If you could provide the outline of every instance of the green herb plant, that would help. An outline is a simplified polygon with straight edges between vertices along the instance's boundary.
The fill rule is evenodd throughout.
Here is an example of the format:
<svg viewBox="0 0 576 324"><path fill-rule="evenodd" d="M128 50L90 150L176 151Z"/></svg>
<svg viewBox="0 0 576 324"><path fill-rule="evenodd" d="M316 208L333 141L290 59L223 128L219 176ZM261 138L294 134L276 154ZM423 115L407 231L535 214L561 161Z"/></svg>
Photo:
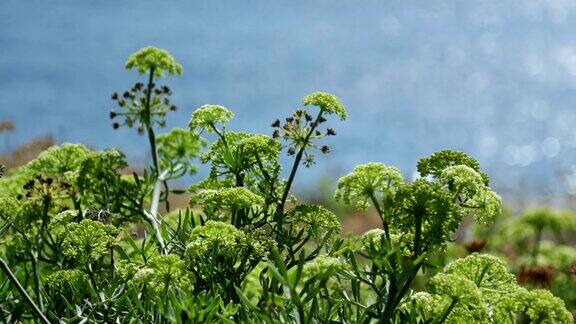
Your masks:
<svg viewBox="0 0 576 324"><path fill-rule="evenodd" d="M407 181L399 169L378 162L359 165L339 180L334 198L361 211L372 207L381 219L381 227L359 236L342 236L339 218L325 206L302 203L293 195L293 186L302 167L313 167L317 155L331 152L324 139L337 133L325 125L329 118L346 119L348 113L338 97L318 91L303 98L301 107L285 118L273 120L271 136L228 129L234 112L220 105L203 105L192 114L188 129L177 128L158 136L167 112L177 108L170 100L171 88L156 85L163 77L182 74L182 66L166 51L149 46L131 55L125 68L138 71L147 81L135 84L130 90L112 95L119 108L110 112L113 128L130 127L147 136L152 164L141 173L126 174L126 157L117 150L93 151L80 144L65 144L52 147L26 165L11 171L0 182L0 252L3 274L0 278L0 322L198 323L202 322L291 323L511 323L531 321L537 323L568 323L572 320L562 301L545 290L528 290L520 288L502 260L490 255L474 254L449 264L430 279L423 290L414 285L416 278L433 267L430 258L443 251L465 216L472 216L479 222L490 223L501 210L501 198L489 188L489 178L474 159L462 152L443 150L418 161L419 180ZM183 193L170 187L171 181L197 171L196 158L209 167L208 177L189 187L190 205L188 209L170 210L170 195ZM293 163L284 170L279 158L283 154L293 157ZM162 216L159 205L164 204L167 212ZM140 227L146 228L143 234L133 233ZM213 139L209 145L202 135Z"/></svg>

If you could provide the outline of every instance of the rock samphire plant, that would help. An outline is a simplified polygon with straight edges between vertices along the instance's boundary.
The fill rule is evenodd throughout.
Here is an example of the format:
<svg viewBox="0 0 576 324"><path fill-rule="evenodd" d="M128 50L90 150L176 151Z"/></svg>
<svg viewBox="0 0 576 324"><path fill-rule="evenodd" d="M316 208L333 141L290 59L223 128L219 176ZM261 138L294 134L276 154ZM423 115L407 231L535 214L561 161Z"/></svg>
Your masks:
<svg viewBox="0 0 576 324"><path fill-rule="evenodd" d="M110 113L114 128L131 127L147 137L152 164L141 173L126 173L126 156L116 150L93 151L80 144L55 145L24 166L9 171L0 182L0 251L2 271L0 278L0 322L143 323L187 322L388 323L568 323L572 320L562 301L547 291L520 288L502 260L489 255L475 254L452 262L443 269L433 269L429 258L442 252L465 217L473 216L478 222L489 222L501 211L501 198L489 188L489 176L482 172L477 161L462 152L443 150L418 161L419 180L407 181L398 169L378 162L359 165L339 180L334 198L361 210L372 208L381 218L381 227L359 236L341 236L339 218L324 206L301 203L290 193L299 170L315 165L315 155L331 152L323 137L336 135L335 129L325 127L328 118L347 119L347 112L340 100L330 93L316 92L303 98L302 106L287 117L273 121L271 136L232 130L227 126L234 112L220 105L203 105L192 114L188 129L175 129L157 136L165 121L165 115L176 108L170 98L171 88L159 84L163 77L180 75L183 69L167 51L148 46L132 55L125 66L140 73L145 81L111 97L118 107ZM173 180L197 171L196 158L210 169L207 178L189 187L190 208L171 211L170 196L184 193L171 187ZM293 163L284 170L279 158L283 153L293 158ZM426 283L418 283L419 273L437 271Z"/></svg>

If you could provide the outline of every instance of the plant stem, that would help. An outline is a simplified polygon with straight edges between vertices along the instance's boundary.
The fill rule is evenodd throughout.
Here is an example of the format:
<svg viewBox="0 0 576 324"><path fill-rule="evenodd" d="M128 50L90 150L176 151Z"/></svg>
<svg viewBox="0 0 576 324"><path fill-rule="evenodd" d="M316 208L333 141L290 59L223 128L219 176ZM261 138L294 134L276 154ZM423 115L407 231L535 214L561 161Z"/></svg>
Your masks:
<svg viewBox="0 0 576 324"><path fill-rule="evenodd" d="M392 243L390 241L389 230L389 226L384 213L374 195L375 194L371 194L370 197L374 206L378 213L382 221L384 230L385 232L386 239L388 240L388 243Z"/></svg>
<svg viewBox="0 0 576 324"><path fill-rule="evenodd" d="M34 285L36 297L37 297L40 310L44 311L42 296L40 290L41 286L40 279L40 270L38 266L38 258L36 254L34 254L31 260L32 264L33 271L34 277Z"/></svg>
<svg viewBox="0 0 576 324"><path fill-rule="evenodd" d="M384 310L381 318L380 323L392 323L392 313L395 308L395 301L397 298L397 287L396 280L393 276L389 281L389 286L388 291L387 298Z"/></svg>
<svg viewBox="0 0 576 324"><path fill-rule="evenodd" d="M18 290L20 294L24 299L41 322L46 324L50 324L49 320L45 316L40 309L34 302L23 287L19 282L7 264L4 259L0 258L0 267L7 276L10 281L14 287Z"/></svg>
<svg viewBox="0 0 576 324"><path fill-rule="evenodd" d="M456 305L457 304L457 300L453 298L449 306L444 312L442 316L438 322L438 324L440 324L444 323L447 318L450 314L453 309Z"/></svg>
<svg viewBox="0 0 576 324"><path fill-rule="evenodd" d="M416 212L414 216L415 216L415 226L414 247L414 258L418 258L420 251L421 240L422 222L422 215L420 212Z"/></svg>
<svg viewBox="0 0 576 324"><path fill-rule="evenodd" d="M285 204L288 197L289 193L291 187L302 158L305 150L310 138L318 124L323 112L321 108L315 120L312 124L309 132L306 136L296 156L288 179L281 199L278 205L276 212L277 229L279 233L283 227L284 210Z"/></svg>
<svg viewBox="0 0 576 324"><path fill-rule="evenodd" d="M153 84L153 80L155 68L153 66L150 70L146 96L146 103L145 112L146 112L144 121L146 128L150 145L153 164L157 175L159 175L159 167L157 158L156 139L152 125L151 97L152 93Z"/></svg>

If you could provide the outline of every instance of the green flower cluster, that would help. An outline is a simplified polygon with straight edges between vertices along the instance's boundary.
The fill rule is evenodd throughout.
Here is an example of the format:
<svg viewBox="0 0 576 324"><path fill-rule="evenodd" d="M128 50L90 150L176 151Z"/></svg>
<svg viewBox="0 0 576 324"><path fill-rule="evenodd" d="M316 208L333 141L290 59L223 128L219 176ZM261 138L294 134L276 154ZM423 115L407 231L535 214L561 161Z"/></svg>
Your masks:
<svg viewBox="0 0 576 324"><path fill-rule="evenodd" d="M542 289L538 289L530 291L523 290L520 295L522 301L525 309L525 312L529 318L533 323L545 323L549 324L558 323L572 323L573 319L572 314L566 309L563 301L559 298L554 296L550 291Z"/></svg>
<svg viewBox="0 0 576 324"><path fill-rule="evenodd" d="M115 245L117 230L114 226L105 224L101 222L88 219L84 219L79 223L71 223L66 225L62 246L62 250L65 255L71 258L80 258L88 264L101 258L108 253L110 248Z"/></svg>
<svg viewBox="0 0 576 324"><path fill-rule="evenodd" d="M445 185L450 191L455 193L458 199L463 202L463 206L476 216L476 220L482 223L487 224L492 222L494 218L502 213L502 202L500 197L488 187L485 184L485 180L482 175L467 165L457 165L448 167L442 171L440 178L440 182Z"/></svg>
<svg viewBox="0 0 576 324"><path fill-rule="evenodd" d="M193 174L197 172L197 167L193 164L192 160L199 156L202 148L206 145L206 141L199 136L196 132L191 131L180 128L173 128L170 132L161 135L156 138L160 165L163 170L172 170L180 167L183 173L187 172Z"/></svg>
<svg viewBox="0 0 576 324"><path fill-rule="evenodd" d="M445 318L447 323L462 323L472 320L478 323L515 323L523 316L528 316L532 322L551 323L570 323L572 317L565 307L563 302L546 290L538 290L528 291L517 284L514 276L507 271L506 264L501 260L491 255L473 254L465 258L457 260L447 265L444 270L429 280L429 293L418 293L407 299L401 307L404 311L413 312L413 317L417 312L422 320L438 318Z"/></svg>
<svg viewBox="0 0 576 324"><path fill-rule="evenodd" d="M125 65L126 69L135 69L141 74L149 73L152 69L154 72L154 77L163 77L165 73L172 75L178 75L182 74L183 69L181 65L177 63L172 55L166 50L150 46L151 47L146 47L139 50L128 58Z"/></svg>
<svg viewBox="0 0 576 324"><path fill-rule="evenodd" d="M59 270L45 277L45 283L50 295L68 299L68 302L78 302L86 294L87 294L90 288L89 279L85 273L77 269L73 269L69 270Z"/></svg>
<svg viewBox="0 0 576 324"><path fill-rule="evenodd" d="M8 177L0 179L0 195L15 197L20 194L24 194L24 185L35 177L41 176L56 179L62 182L69 183L75 182L78 175L78 171L82 161L92 152L82 144L72 144L66 143L59 146L52 146L38 155L37 157L25 165L18 168Z"/></svg>
<svg viewBox="0 0 576 324"><path fill-rule="evenodd" d="M337 217L334 213L322 206L316 205L300 205L295 207L288 212L288 217L287 221L297 224L302 224L306 228L306 232L312 237L316 237L330 233L334 234L339 233L341 229L341 225ZM297 228L293 228L292 231L297 231Z"/></svg>
<svg viewBox="0 0 576 324"><path fill-rule="evenodd" d="M144 284L157 294L165 294L171 289L177 288L184 291L190 290L194 281L192 273L187 270L186 263L176 255L170 254L153 257L146 266L141 268L133 273L131 281L134 284Z"/></svg>
<svg viewBox="0 0 576 324"><path fill-rule="evenodd" d="M487 319L487 307L481 307L483 306L481 294L475 283L465 277L454 274L439 273L429 280L430 293L444 297L448 297L449 302L453 301L461 305L474 308L479 307L484 310L482 318Z"/></svg>
<svg viewBox="0 0 576 324"><path fill-rule="evenodd" d="M417 169L422 177L426 177L430 175L436 178L440 178L443 171L450 166L465 165L480 173L486 185L489 183L489 177L485 172L481 172L479 163L473 158L463 152L450 150L442 150L420 160L417 165Z"/></svg>
<svg viewBox="0 0 576 324"><path fill-rule="evenodd" d="M339 116L344 121L347 117L347 112L345 108L341 102L339 98L329 93L323 92L316 92L303 98L303 105L306 106L310 105L319 107L321 110L330 114L335 114Z"/></svg>
<svg viewBox="0 0 576 324"><path fill-rule="evenodd" d="M388 261L386 259L392 251L399 251L401 256L409 257L412 253L412 244L414 240L413 233L407 233L403 234L395 233L390 233L390 238L389 242L383 229L376 228L365 232L361 237L360 251L369 257L370 259L376 266L381 267L385 265Z"/></svg>
<svg viewBox="0 0 576 324"><path fill-rule="evenodd" d="M186 249L186 255L194 262L204 260L206 256L215 253L223 258L234 259L249 250L253 253L252 258L257 259L263 257L267 252L267 247L263 246L252 240L241 230L228 223L216 221L209 221L203 226L194 228L191 233L189 242Z"/></svg>
<svg viewBox="0 0 576 324"><path fill-rule="evenodd" d="M359 209L364 210L371 206L374 200L381 201L394 194L398 187L404 184L404 178L399 168L386 166L382 163L369 163L356 166L352 172L340 178L335 195L335 199L343 202L348 205L354 205Z"/></svg>
<svg viewBox="0 0 576 324"><path fill-rule="evenodd" d="M397 244L402 245L395 249L405 255L407 247L415 255L430 252L443 247L451 238L451 234L459 227L464 214L474 214L478 220L487 222L501 212L501 198L487 187L487 178L483 177L477 162L462 152L442 151L419 160L418 169L422 177L410 183L406 183L400 171L396 168L387 166L381 163L370 163L358 166L351 172L340 179L335 194L336 199L363 210L370 206L374 206L382 220L387 241L395 233L401 234L402 238ZM410 248L407 242L407 238L414 239Z"/></svg>
<svg viewBox="0 0 576 324"><path fill-rule="evenodd" d="M203 105L194 112L190 121L189 124L190 129L195 130L201 131L205 130L210 133L218 131L217 124L219 123L225 126L230 120L234 115L234 113L225 107L218 105Z"/></svg>
<svg viewBox="0 0 576 324"><path fill-rule="evenodd" d="M204 201L204 207L208 215L215 214L224 210L231 211L244 210L248 210L252 208L262 208L264 204L264 199L258 195L243 187L233 187L231 188L226 188L218 190L208 190L201 193Z"/></svg>
<svg viewBox="0 0 576 324"><path fill-rule="evenodd" d="M263 162L275 161L279 155L280 149L280 144L266 135L254 134L243 132L226 132L220 139L212 144L209 150L201 155L201 161L204 163L212 162L213 172L222 173L229 169L235 173L239 173L251 168L255 168L257 163L256 156Z"/></svg>
<svg viewBox="0 0 576 324"><path fill-rule="evenodd" d="M249 136L243 138L238 141L238 146L244 155L255 157L253 156L258 156L261 160L265 161L277 159L278 156L281 149L281 145L276 141L270 137L266 135L260 134L252 134Z"/></svg>
<svg viewBox="0 0 576 324"><path fill-rule="evenodd" d="M304 264L302 271L304 277L309 279L315 277L327 275L330 276L337 272L347 271L350 267L343 259L327 256L321 255L308 262Z"/></svg>

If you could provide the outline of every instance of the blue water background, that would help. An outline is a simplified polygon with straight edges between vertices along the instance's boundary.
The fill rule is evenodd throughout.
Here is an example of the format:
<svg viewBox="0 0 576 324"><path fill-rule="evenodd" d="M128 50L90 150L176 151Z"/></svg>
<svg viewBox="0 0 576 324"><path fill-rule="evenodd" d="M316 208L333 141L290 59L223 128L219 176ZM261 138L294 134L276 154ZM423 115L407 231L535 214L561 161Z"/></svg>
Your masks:
<svg viewBox="0 0 576 324"><path fill-rule="evenodd" d="M204 103L223 104L237 112L230 128L270 133L270 122L298 107L303 96L317 89L336 93L348 107L350 118L345 122L332 122L339 135L326 141L334 153L319 158L318 166L306 171L298 184L301 188L330 173L334 178L361 162L379 161L400 167L409 179L413 175L417 158L443 148L462 149L478 157L485 168L494 175L494 186L507 192L576 193L573 173L576 149L576 3L558 0L540 1L217 1L0 1L0 117L14 120L17 129L9 139L12 147L42 134L51 134L60 142L84 142L97 148L116 147L126 152L133 163L146 163L147 141L132 130L111 131L108 110L113 106L109 94L126 89L141 78L135 73L123 70L124 60L134 51L149 44L168 49L186 69L181 77L164 79L174 90L174 101L181 109L168 118L168 126L186 127L191 112Z"/></svg>

